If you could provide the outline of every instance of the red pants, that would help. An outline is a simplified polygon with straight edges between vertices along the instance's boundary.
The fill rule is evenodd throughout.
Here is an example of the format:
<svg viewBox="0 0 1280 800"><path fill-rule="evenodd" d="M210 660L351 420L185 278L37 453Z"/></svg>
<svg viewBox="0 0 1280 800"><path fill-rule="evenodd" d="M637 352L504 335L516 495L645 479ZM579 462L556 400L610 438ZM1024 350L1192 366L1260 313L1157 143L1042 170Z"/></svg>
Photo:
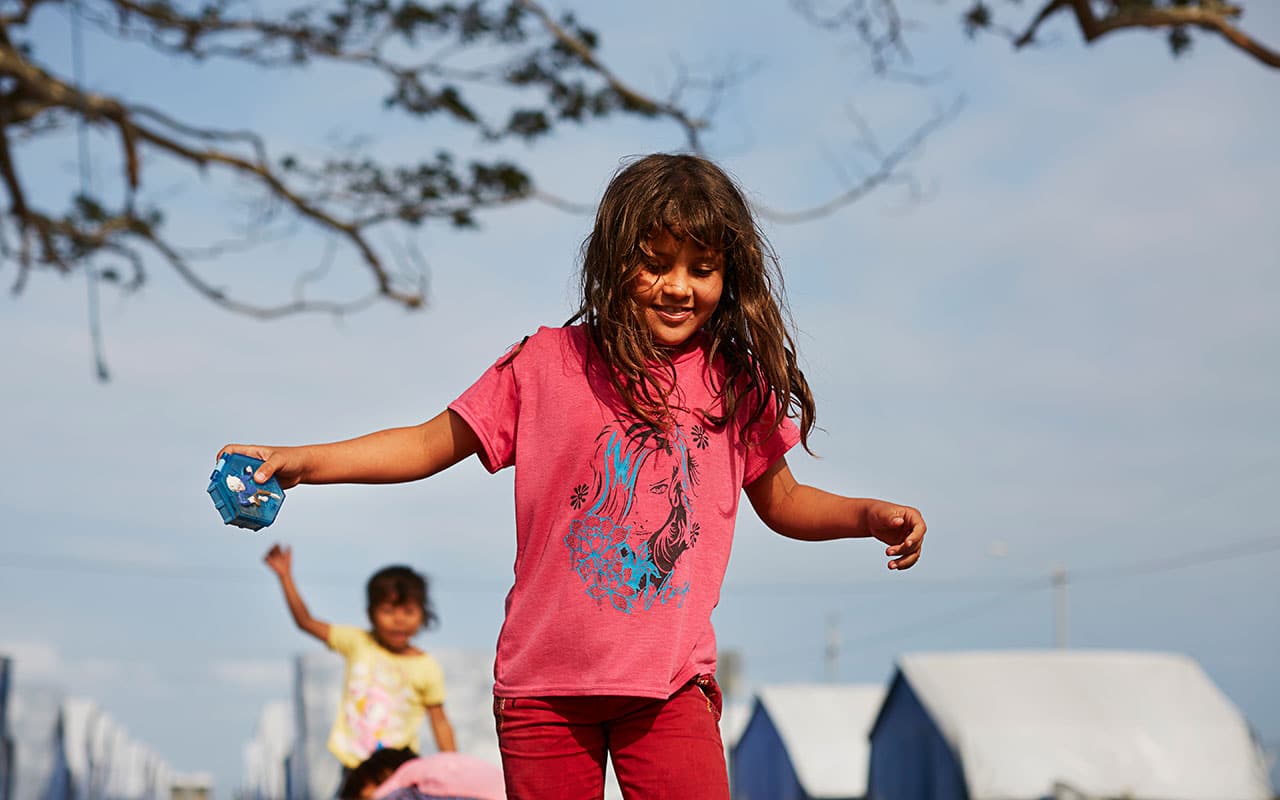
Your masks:
<svg viewBox="0 0 1280 800"><path fill-rule="evenodd" d="M719 724L722 702L720 690L712 676L699 676L665 700L617 696L495 698L494 709L508 800L599 800L603 797L606 753L611 757L623 796L629 800L729 800L728 782Z"/></svg>

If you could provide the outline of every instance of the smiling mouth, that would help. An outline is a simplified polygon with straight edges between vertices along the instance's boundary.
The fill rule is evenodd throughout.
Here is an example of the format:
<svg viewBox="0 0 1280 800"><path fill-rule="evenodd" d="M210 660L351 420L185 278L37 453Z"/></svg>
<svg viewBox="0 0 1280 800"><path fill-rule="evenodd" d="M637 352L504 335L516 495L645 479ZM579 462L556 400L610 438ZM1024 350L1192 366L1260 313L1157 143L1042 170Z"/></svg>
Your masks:
<svg viewBox="0 0 1280 800"><path fill-rule="evenodd" d="M665 320L676 322L681 322L693 315L693 308L681 308L663 307L659 306L654 308L656 314Z"/></svg>

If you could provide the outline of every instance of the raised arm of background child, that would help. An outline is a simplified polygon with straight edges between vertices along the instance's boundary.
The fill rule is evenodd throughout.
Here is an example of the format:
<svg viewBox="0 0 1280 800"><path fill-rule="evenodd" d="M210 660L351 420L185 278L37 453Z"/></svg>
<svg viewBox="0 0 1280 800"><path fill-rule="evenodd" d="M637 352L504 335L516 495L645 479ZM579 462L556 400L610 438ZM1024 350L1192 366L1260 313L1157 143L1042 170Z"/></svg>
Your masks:
<svg viewBox="0 0 1280 800"><path fill-rule="evenodd" d="M291 572L291 548L274 544L263 560L279 578L288 608L296 624L300 629L327 644L330 628L329 623L313 618L296 588Z"/></svg>
<svg viewBox="0 0 1280 800"><path fill-rule="evenodd" d="M259 485L275 475L282 488L287 489L302 483L317 484L342 483L395 483L421 479L446 469L478 451L480 444L475 434L462 418L453 411L448 410L417 426L387 429L336 443L290 447L232 444L225 445L218 454L237 453L260 459L264 462L255 473L254 479Z"/></svg>
<svg viewBox="0 0 1280 800"><path fill-rule="evenodd" d="M453 728L444 711L444 706L439 704L425 707L438 750L442 752L450 752L457 751Z"/></svg>
<svg viewBox="0 0 1280 800"><path fill-rule="evenodd" d="M786 537L808 541L817 541L845 538L873 537L888 545L884 554L891 559L887 566L894 571L912 567L919 559L926 526L921 513L912 507L874 499L844 497L799 483L792 474L784 456L780 457L764 474L745 488L749 500L760 519L772 530Z"/></svg>

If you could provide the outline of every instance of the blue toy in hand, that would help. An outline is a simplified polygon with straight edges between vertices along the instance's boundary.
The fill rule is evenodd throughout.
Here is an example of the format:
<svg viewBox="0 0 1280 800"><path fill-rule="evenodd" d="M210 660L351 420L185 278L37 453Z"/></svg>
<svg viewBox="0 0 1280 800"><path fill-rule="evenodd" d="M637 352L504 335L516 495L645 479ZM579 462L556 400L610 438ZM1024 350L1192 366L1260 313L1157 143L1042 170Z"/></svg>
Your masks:
<svg viewBox="0 0 1280 800"><path fill-rule="evenodd" d="M245 455L230 453L219 458L207 489L222 517L224 523L254 530L270 525L274 520L284 499L284 493L274 476L261 486L254 482L253 474L263 461Z"/></svg>

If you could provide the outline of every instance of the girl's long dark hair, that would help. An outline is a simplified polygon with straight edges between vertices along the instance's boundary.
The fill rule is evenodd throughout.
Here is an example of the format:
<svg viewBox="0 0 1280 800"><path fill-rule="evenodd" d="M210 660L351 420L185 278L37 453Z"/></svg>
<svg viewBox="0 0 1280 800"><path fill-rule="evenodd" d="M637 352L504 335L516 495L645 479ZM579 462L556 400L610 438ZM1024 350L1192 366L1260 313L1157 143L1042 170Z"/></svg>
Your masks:
<svg viewBox="0 0 1280 800"><path fill-rule="evenodd" d="M619 171L608 186L598 208L594 228L582 246L581 305L568 323L582 321L605 363L607 375L633 414L660 428L669 413L668 397L674 384L674 367L668 354L656 345L631 291L647 260L641 245L660 229L724 252L724 286L718 307L702 331L709 339L709 361L723 355L726 371L724 386L715 388L724 404L719 411L701 410L713 426L741 419L741 431L772 410L777 425L785 415L796 417L805 449L815 420L815 403L807 381L799 367L778 260L760 231L741 191L719 167L705 159L690 155L653 154L639 159ZM654 365L666 365L667 370L655 371Z"/></svg>

